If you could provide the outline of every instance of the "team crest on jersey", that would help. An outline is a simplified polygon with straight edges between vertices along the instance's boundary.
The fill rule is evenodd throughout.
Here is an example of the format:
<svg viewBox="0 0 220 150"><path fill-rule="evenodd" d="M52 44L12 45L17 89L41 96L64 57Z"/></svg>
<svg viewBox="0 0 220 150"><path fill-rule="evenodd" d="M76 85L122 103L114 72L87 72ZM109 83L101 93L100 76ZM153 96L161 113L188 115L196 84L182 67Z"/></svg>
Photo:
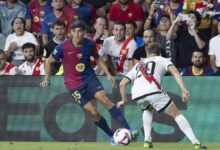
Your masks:
<svg viewBox="0 0 220 150"><path fill-rule="evenodd" d="M82 53L78 53L77 56L78 59L82 59L83 55Z"/></svg>
<svg viewBox="0 0 220 150"><path fill-rule="evenodd" d="M95 58L92 56L90 56L90 60L93 61L95 61Z"/></svg>
<svg viewBox="0 0 220 150"><path fill-rule="evenodd" d="M132 13L128 13L128 17L130 18L134 15Z"/></svg>
<svg viewBox="0 0 220 150"><path fill-rule="evenodd" d="M78 63L75 68L78 72L83 72L85 69L85 64L81 63Z"/></svg>
<svg viewBox="0 0 220 150"><path fill-rule="evenodd" d="M45 12L44 11L40 11L40 15L43 16L45 15Z"/></svg>
<svg viewBox="0 0 220 150"><path fill-rule="evenodd" d="M125 49L123 49L122 52L123 55L126 54L127 50Z"/></svg>

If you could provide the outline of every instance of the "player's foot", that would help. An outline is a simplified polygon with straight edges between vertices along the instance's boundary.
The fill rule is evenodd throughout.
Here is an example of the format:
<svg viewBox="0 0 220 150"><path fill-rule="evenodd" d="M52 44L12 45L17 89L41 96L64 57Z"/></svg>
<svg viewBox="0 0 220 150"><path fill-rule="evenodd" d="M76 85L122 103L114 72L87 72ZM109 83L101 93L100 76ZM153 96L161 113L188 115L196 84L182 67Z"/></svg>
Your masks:
<svg viewBox="0 0 220 150"><path fill-rule="evenodd" d="M193 147L194 150L207 149L207 147L205 145L201 144L194 144Z"/></svg>
<svg viewBox="0 0 220 150"><path fill-rule="evenodd" d="M116 144L113 137L111 137L110 140L110 144L114 146L115 144L116 146Z"/></svg>
<svg viewBox="0 0 220 150"><path fill-rule="evenodd" d="M135 138L136 140L139 135L139 132L140 131L131 129L129 130L131 134L133 141Z"/></svg>
<svg viewBox="0 0 220 150"><path fill-rule="evenodd" d="M147 149L149 148L153 148L153 146L152 142L146 141L144 143L144 148L148 148Z"/></svg>

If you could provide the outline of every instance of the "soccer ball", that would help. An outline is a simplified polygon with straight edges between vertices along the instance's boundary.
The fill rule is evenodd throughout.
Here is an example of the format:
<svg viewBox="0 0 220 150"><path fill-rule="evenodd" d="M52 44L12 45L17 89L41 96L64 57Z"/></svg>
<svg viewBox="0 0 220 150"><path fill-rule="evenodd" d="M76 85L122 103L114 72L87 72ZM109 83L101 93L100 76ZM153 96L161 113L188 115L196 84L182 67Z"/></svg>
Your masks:
<svg viewBox="0 0 220 150"><path fill-rule="evenodd" d="M124 128L120 128L115 131L113 136L114 138L115 143L121 145L128 145L131 141L131 134L129 130Z"/></svg>

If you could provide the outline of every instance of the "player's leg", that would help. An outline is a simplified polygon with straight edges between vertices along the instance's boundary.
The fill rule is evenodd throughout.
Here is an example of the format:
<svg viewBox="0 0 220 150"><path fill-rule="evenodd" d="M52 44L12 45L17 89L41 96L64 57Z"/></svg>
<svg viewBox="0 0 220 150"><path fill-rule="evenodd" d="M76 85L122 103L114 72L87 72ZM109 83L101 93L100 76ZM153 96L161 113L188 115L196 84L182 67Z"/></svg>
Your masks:
<svg viewBox="0 0 220 150"><path fill-rule="evenodd" d="M124 127L128 129L131 133L132 134L132 138L135 139L139 134L138 130L135 130L131 129L127 121L121 111L117 108L115 104L114 104L108 99L106 94L104 90L96 92L95 97L95 99L105 107L109 112L114 119L120 124Z"/></svg>
<svg viewBox="0 0 220 150"><path fill-rule="evenodd" d="M97 109L91 101L92 97L90 93L88 91L88 87L86 86L72 91L70 91L70 92L74 100L82 107L87 111L88 111L96 125L102 129L109 137L112 137L113 133L111 129L109 127L106 121L100 114Z"/></svg>
<svg viewBox="0 0 220 150"><path fill-rule="evenodd" d="M108 99L106 94L104 90L96 92L94 98L95 96L95 99L105 107L109 112L114 119L124 127L128 129L130 129L130 127L122 113L116 106L117 105L115 105Z"/></svg>
<svg viewBox="0 0 220 150"><path fill-rule="evenodd" d="M150 104L149 106L149 103L146 103L144 104L141 105L142 112L143 110L142 116L144 131L144 148L151 148L153 147L152 140L151 131L152 127L153 113L153 108Z"/></svg>
<svg viewBox="0 0 220 150"><path fill-rule="evenodd" d="M172 100L171 102L166 108L163 112L171 116L175 120L179 127L182 131L194 145L194 149L206 149L206 146L202 145L198 139L196 137L189 123L185 117L181 114L176 106Z"/></svg>
<svg viewBox="0 0 220 150"><path fill-rule="evenodd" d="M110 137L114 136L113 135L113 132L112 131L109 127L106 120L101 116L97 109L91 101L90 101L86 103L83 107L91 116L96 125L100 128Z"/></svg>

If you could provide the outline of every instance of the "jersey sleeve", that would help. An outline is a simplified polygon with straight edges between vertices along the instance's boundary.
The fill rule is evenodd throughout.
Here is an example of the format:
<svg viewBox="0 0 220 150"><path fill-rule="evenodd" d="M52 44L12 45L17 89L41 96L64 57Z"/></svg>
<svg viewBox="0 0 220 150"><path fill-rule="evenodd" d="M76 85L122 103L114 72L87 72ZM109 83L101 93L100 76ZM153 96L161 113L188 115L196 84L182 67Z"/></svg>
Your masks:
<svg viewBox="0 0 220 150"><path fill-rule="evenodd" d="M129 45L128 58L134 58L132 57L134 53L137 48L137 45L135 41L133 39Z"/></svg>
<svg viewBox="0 0 220 150"><path fill-rule="evenodd" d="M164 63L163 61L163 63L165 67L166 71L168 71L168 67L171 65L173 65L173 64L169 59L165 58L163 58Z"/></svg>
<svg viewBox="0 0 220 150"><path fill-rule="evenodd" d="M52 53L51 56L57 60L57 61L61 61L59 60L63 58L63 43L62 43L58 45Z"/></svg>
<svg viewBox="0 0 220 150"><path fill-rule="evenodd" d="M137 66L140 64L138 63L124 76L127 78L131 81L136 79L137 70Z"/></svg>

